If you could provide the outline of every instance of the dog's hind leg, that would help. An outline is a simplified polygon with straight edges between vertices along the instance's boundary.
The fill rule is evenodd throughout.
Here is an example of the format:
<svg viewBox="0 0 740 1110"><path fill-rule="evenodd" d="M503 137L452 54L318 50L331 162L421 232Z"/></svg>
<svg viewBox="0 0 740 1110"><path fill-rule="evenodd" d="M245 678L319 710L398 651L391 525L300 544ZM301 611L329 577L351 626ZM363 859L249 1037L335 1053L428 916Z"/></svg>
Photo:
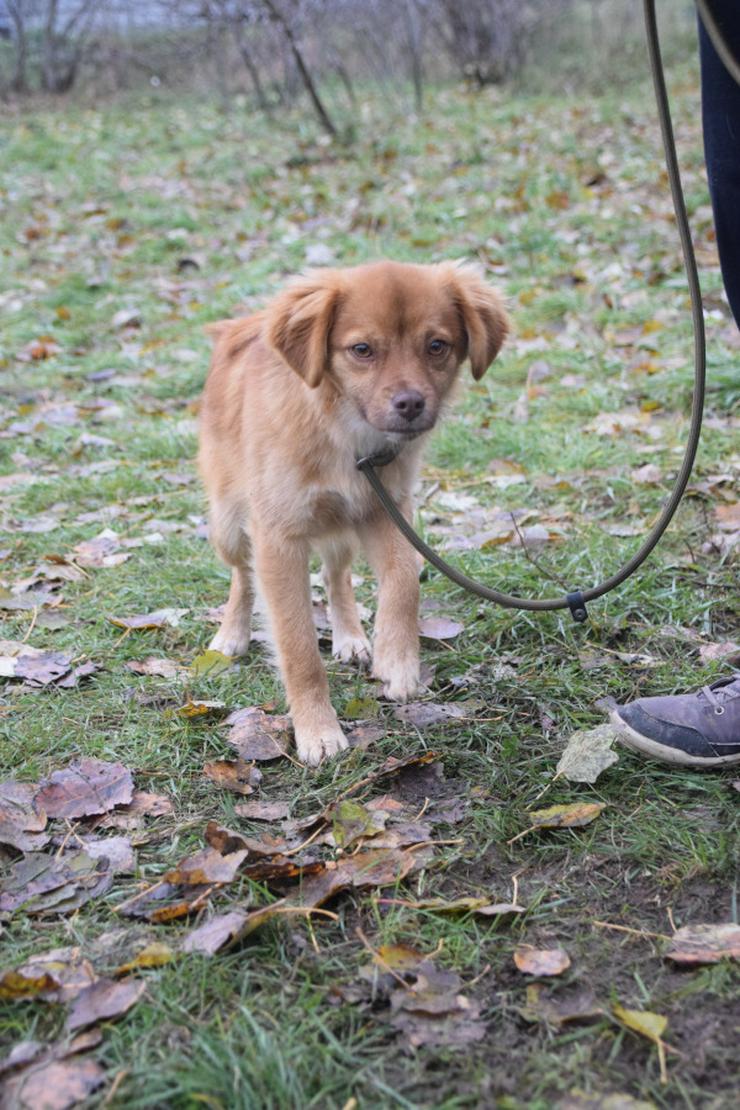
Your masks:
<svg viewBox="0 0 740 1110"><path fill-rule="evenodd" d="M219 556L232 567L230 591L220 628L209 647L231 657L246 655L250 641L251 622L254 599L254 590L251 560L251 546L246 527L246 515L241 504L224 500L213 500L209 521L210 539Z"/></svg>
<svg viewBox="0 0 740 1110"><path fill-rule="evenodd" d="M361 624L351 582L351 563L354 552L352 544L344 537L325 541L318 545L323 563L323 576L328 598L330 619L332 627L332 651L335 658L347 663L353 659L363 664L370 664L370 645Z"/></svg>

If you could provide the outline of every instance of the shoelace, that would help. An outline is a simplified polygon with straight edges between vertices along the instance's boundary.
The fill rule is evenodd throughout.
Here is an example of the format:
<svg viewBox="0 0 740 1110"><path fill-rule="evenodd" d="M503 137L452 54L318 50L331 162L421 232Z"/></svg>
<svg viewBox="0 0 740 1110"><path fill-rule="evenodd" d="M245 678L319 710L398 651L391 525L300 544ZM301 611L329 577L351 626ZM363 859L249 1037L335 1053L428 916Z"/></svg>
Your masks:
<svg viewBox="0 0 740 1110"><path fill-rule="evenodd" d="M722 715L725 711L725 707L722 703L723 699L718 694L728 699L740 696L740 684L736 691L730 690L729 686L733 685L736 681L740 681L740 672L733 672L730 676L721 679L709 686L702 687L700 693L705 697L714 710L715 714Z"/></svg>

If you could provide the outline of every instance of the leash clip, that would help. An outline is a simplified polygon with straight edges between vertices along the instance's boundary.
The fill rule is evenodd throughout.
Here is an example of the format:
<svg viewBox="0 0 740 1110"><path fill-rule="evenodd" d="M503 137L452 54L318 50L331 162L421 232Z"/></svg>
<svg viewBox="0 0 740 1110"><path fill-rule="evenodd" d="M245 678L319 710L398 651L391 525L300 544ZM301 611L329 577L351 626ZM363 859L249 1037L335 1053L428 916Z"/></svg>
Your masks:
<svg viewBox="0 0 740 1110"><path fill-rule="evenodd" d="M356 460L356 468L361 471L370 468L386 466L395 460L400 453L403 444L394 445L390 444L385 448L372 454L360 458Z"/></svg>
<svg viewBox="0 0 740 1110"><path fill-rule="evenodd" d="M567 593L566 598L573 620L577 623L582 623L586 621L588 616L586 605L582 592L579 590Z"/></svg>

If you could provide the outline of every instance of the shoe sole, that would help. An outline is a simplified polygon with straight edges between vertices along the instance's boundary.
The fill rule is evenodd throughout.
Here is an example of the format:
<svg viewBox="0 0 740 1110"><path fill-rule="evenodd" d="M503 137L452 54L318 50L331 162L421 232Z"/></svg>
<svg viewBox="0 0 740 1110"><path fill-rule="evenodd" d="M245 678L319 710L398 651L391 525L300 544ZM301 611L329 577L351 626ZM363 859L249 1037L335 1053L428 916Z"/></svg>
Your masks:
<svg viewBox="0 0 740 1110"><path fill-rule="evenodd" d="M669 764L697 767L712 767L736 763L740 763L740 755L718 756L694 756L680 750L657 742L639 733L620 717L617 710L613 709L610 714L610 718L618 733L618 738L625 746L641 754Z"/></svg>

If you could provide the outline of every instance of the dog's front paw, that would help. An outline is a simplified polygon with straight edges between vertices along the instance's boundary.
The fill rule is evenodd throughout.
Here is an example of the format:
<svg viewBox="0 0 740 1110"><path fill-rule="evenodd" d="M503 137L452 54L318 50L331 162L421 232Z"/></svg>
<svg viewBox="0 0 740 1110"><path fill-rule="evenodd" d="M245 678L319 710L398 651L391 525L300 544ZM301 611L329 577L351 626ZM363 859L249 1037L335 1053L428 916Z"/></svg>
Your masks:
<svg viewBox="0 0 740 1110"><path fill-rule="evenodd" d="M369 665L371 656L371 648L368 639L363 635L353 635L349 633L333 634L332 653L334 658L346 663L355 661L364 666Z"/></svg>
<svg viewBox="0 0 740 1110"><path fill-rule="evenodd" d="M417 696L420 690L420 663L418 657L411 657L390 662L379 660L376 655L373 670L373 675L382 681L384 687L383 692L385 697L392 701L405 702Z"/></svg>
<svg viewBox="0 0 740 1110"><path fill-rule="evenodd" d="M295 738L298 757L304 763L310 766L317 766L326 758L331 758L349 746L335 715L318 721L294 721Z"/></svg>
<svg viewBox="0 0 740 1110"><path fill-rule="evenodd" d="M236 658L246 655L250 642L250 635L249 631L240 630L236 631L221 627L209 645L209 650L217 651L226 656Z"/></svg>

